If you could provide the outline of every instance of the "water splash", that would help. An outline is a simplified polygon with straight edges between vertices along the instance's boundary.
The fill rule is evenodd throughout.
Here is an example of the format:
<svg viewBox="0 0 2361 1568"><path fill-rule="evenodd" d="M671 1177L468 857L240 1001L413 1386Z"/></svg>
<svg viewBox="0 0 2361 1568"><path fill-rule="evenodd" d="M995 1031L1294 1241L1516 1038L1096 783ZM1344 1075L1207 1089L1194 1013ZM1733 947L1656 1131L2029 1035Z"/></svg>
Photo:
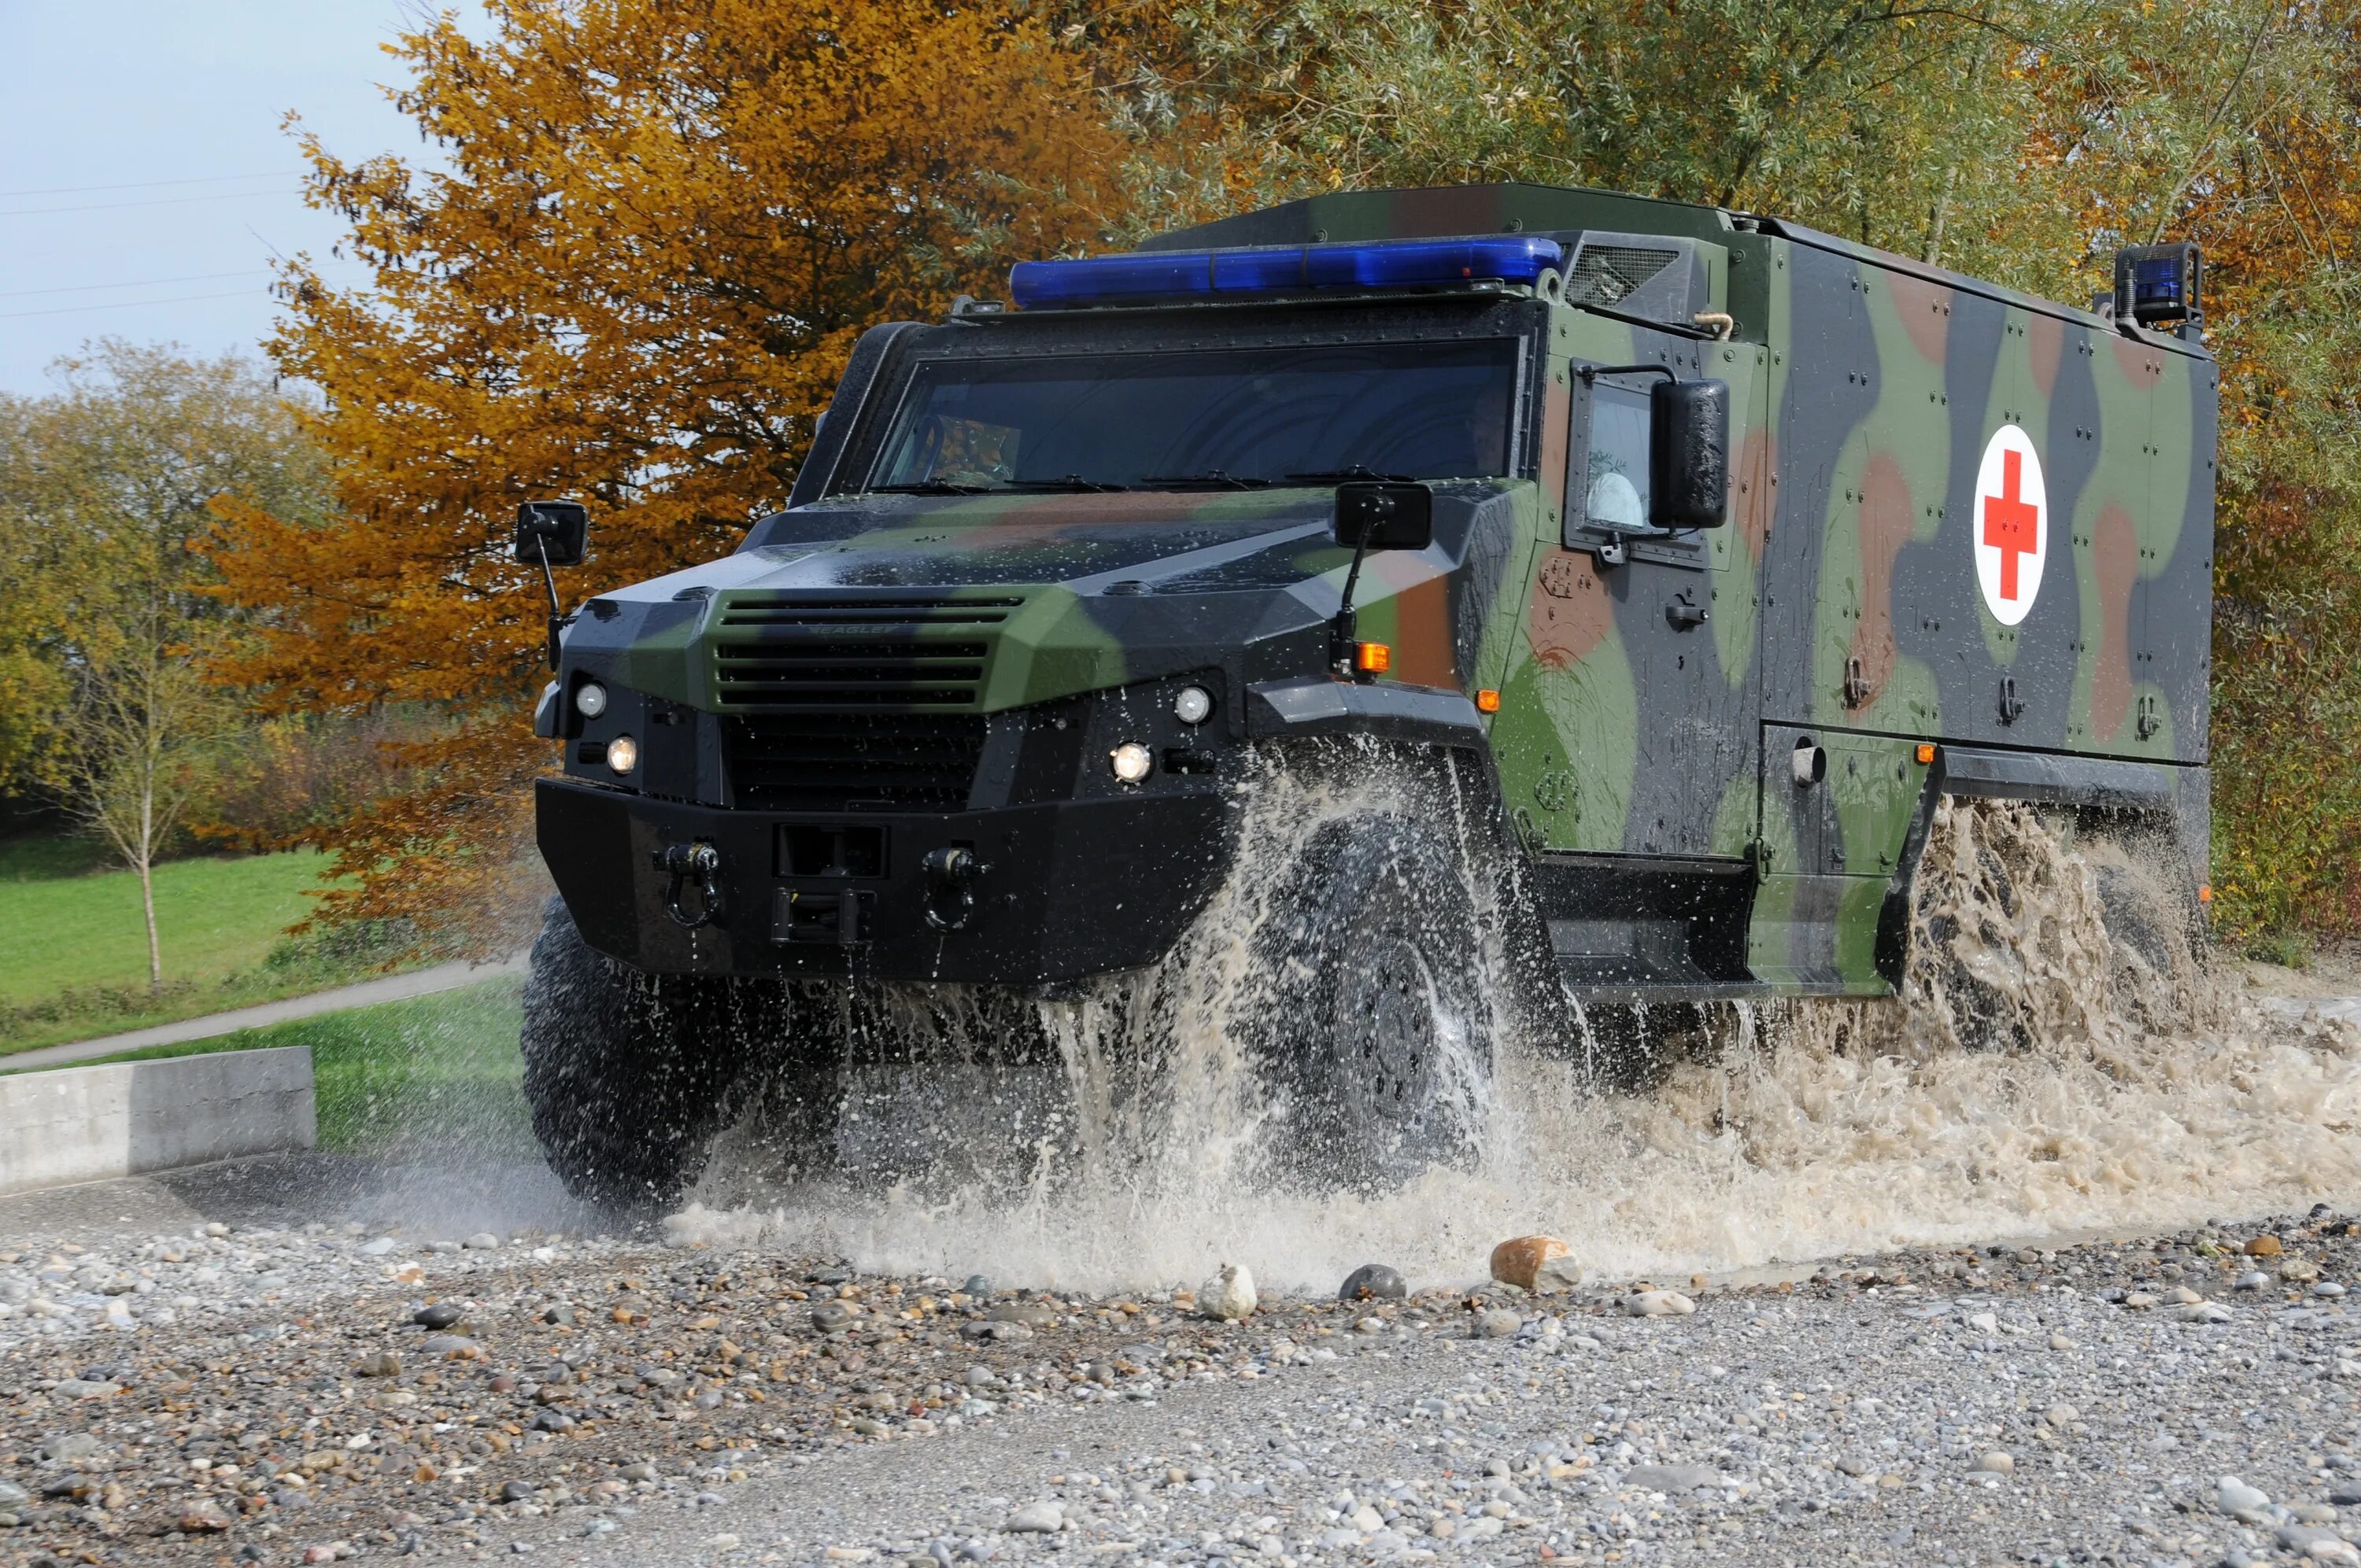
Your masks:
<svg viewBox="0 0 2361 1568"><path fill-rule="evenodd" d="M935 1000L970 1020L952 1048L922 1052L864 1103L861 1124L909 1156L891 1177L785 1177L773 1150L746 1128L726 1139L691 1206L667 1223L675 1238L839 1252L867 1266L1096 1289L1193 1282L1224 1257L1281 1287L1328 1288L1355 1265L1382 1259L1423 1284L1476 1278L1497 1239L1538 1229L1560 1235L1597 1277L1662 1277L1895 1247L2122 1226L2170 1225L2361 1193L2361 1030L2345 1022L2282 1019L2207 975L2152 872L2160 856L2023 806L1943 802L1927 848L1904 996L1878 1003L1785 1003L1727 1010L1708 1034L1665 1041L1665 1069L1646 1092L1604 1093L1594 1086L1598 1045L1579 1015L1554 1039L1504 1014L1490 1078L1466 1080L1479 1157L1379 1195L1321 1192L1284 1178L1268 1157L1290 1126L1283 1089L1257 1066L1256 1028L1302 978L1257 964L1257 942L1290 922L1285 851L1329 823L1404 812L1472 834L1455 803L1377 768L1277 770L1255 781L1246 858L1173 962L1035 1009L1028 1022L1047 1047L1000 1073L1033 1073L1030 1091L971 1081L990 1008ZM1494 938L1477 957L1490 991L1505 987L1506 948Z"/></svg>

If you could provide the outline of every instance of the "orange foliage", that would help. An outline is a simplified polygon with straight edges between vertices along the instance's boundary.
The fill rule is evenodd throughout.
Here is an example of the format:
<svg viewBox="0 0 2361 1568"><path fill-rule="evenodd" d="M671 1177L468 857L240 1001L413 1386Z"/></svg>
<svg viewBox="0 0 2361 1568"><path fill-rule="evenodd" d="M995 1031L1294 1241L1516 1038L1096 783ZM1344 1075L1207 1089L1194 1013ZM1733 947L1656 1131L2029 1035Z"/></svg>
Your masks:
<svg viewBox="0 0 2361 1568"><path fill-rule="evenodd" d="M1082 62L1016 1L970 9L920 0L493 1L494 38L478 45L445 20L402 37L390 50L415 79L396 99L449 159L441 170L388 157L348 165L307 136L311 199L350 221L349 250L375 270L366 289L333 290L307 261L285 270L290 315L270 346L282 370L325 392L312 432L335 462L343 521L313 528L230 506L216 554L228 593L263 621L258 645L225 672L278 710L359 711L392 701L437 704L456 720L435 738L395 748L391 761L433 781L370 810L330 839L358 884L329 897L336 916L416 916L478 946L529 878L523 781L548 761L529 729L544 613L539 583L506 560L505 539L517 499L571 496L594 507L593 556L560 587L572 598L726 552L748 521L782 503L854 337L879 320L939 315L955 291L995 283L1006 254L1050 254L1097 230L1100 175L1116 160Z"/></svg>

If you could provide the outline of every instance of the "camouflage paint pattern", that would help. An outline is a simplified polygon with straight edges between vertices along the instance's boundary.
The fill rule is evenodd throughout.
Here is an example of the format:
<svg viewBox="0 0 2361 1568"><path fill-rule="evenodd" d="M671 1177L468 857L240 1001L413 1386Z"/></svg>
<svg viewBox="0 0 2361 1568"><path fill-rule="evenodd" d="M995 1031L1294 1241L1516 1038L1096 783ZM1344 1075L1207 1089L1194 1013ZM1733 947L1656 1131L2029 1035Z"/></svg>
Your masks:
<svg viewBox="0 0 2361 1568"><path fill-rule="evenodd" d="M2217 372L2202 348L1763 218L1603 192L1506 185L1323 196L1159 237L1160 249L1492 233L1668 235L1694 244L1706 292L1690 304L1730 318L1726 341L1689 320L1644 319L1536 291L1480 306L1474 331L1522 335L1531 346L1520 477L1439 483L1433 545L1370 557L1359 590L1360 634L1395 650L1384 684L1501 694L1488 732L1506 815L1527 852L1544 861L1742 869L1745 974L1715 977L1735 986L1866 992L1883 989L1877 931L1910 874L1911 830L1941 775L1921 744L2158 764L2202 857ZM832 410L795 507L759 524L735 556L598 598L567 633L567 681L592 674L683 715L697 737L691 800L730 804L716 728L720 651L783 635L732 617L820 593L910 590L997 606L991 626L922 626L912 638L983 645L974 690L950 707L992 715L1213 667L1236 685L1319 676L1348 556L1330 539L1328 491L909 497L864 494L836 465L889 379L876 369L954 329L884 328ZM1590 391L1579 368L1639 363L1728 383L1731 413L1728 526L1617 562L1581 513ZM1979 465L2002 425L2026 433L2048 497L2048 549L2031 610L2004 626L1978 588ZM1124 330L1152 347L1156 313L1130 311ZM586 738L650 720L630 703ZM1795 782L1798 747L1823 754L1817 779ZM1169 316L1173 334L1200 328L1202 308Z"/></svg>

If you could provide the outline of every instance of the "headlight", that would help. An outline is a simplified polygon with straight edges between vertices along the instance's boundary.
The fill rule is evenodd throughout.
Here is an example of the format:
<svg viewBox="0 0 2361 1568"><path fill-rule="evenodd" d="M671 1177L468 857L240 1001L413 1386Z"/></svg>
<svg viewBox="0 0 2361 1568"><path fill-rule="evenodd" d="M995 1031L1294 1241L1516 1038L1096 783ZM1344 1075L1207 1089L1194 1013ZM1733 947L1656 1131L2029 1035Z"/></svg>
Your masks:
<svg viewBox="0 0 2361 1568"><path fill-rule="evenodd" d="M1126 784L1137 784L1146 779L1152 768L1152 757L1147 746L1130 741L1116 748L1110 753L1110 766L1117 780Z"/></svg>
<svg viewBox="0 0 2361 1568"><path fill-rule="evenodd" d="M576 689L573 700L577 710L586 718L597 718L607 709L609 698L605 687L595 682L586 682Z"/></svg>
<svg viewBox="0 0 2361 1568"><path fill-rule="evenodd" d="M607 764L618 776L630 774L636 763L638 749L636 741L627 735L616 738L608 743L606 754Z"/></svg>
<svg viewBox="0 0 2361 1568"><path fill-rule="evenodd" d="M1182 688L1176 696L1173 706L1173 714L1182 723L1193 726L1202 723L1210 716L1213 705L1211 696L1202 687L1191 685Z"/></svg>

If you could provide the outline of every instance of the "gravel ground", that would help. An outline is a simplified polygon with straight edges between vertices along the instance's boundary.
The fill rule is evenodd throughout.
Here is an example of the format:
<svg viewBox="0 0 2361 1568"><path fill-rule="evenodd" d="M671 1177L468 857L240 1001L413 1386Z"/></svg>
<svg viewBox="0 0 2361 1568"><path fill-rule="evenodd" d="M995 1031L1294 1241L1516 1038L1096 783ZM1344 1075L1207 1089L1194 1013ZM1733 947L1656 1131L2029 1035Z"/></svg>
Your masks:
<svg viewBox="0 0 2361 1568"><path fill-rule="evenodd" d="M364 1556L542 1553L562 1562L750 1563L1363 1561L1857 1563L2361 1563L2344 1532L2361 1534L2361 1327L2336 1289L2361 1276L2361 1234L2328 1212L2138 1240L1848 1259L1783 1279L1617 1283L1541 1298L1492 1283L1373 1304L1266 1298L1244 1323L1206 1321L1186 1291L1105 1299L1024 1293L1021 1281L877 1278L826 1260L665 1245L653 1236L580 1240L520 1223L474 1235L393 1228L357 1187L328 1201L317 1164L259 1162L201 1192L106 1183L0 1211L0 1562L301 1563ZM508 1185L512 1214L539 1203L523 1177ZM301 1197L335 1220L283 1223Z"/></svg>

